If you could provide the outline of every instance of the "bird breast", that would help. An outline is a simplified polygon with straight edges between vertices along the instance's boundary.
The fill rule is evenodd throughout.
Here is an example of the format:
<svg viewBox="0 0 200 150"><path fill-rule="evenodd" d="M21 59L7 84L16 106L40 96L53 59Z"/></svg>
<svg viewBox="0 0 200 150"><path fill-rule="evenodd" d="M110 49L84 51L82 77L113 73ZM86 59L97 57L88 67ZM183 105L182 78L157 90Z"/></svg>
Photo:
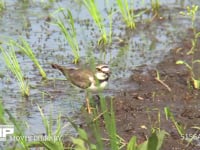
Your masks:
<svg viewBox="0 0 200 150"><path fill-rule="evenodd" d="M95 75L98 80L104 80L108 78L108 77L105 73L101 72L97 72Z"/></svg>
<svg viewBox="0 0 200 150"><path fill-rule="evenodd" d="M89 77L89 79L91 82L91 84L89 88L88 89L93 91L97 91L101 89L104 89L106 86L108 82L106 81L100 82L102 83L96 83L99 81L95 81L94 77Z"/></svg>

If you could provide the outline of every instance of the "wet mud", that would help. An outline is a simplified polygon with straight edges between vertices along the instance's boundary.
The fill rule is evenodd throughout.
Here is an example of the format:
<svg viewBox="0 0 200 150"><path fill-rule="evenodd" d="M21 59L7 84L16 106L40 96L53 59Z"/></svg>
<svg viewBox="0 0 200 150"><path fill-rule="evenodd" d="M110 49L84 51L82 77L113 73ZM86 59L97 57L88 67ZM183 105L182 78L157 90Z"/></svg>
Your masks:
<svg viewBox="0 0 200 150"><path fill-rule="evenodd" d="M130 87L122 90L116 94L114 94L114 107L116 118L117 132L127 143L133 135L137 137L137 143L139 144L144 142L151 135L151 129L165 130L168 134L167 134L163 143L162 150L198 150L200 147L200 130L192 127L199 127L200 123L200 92L198 89L194 89L191 79L191 74L184 65L176 65L176 60L186 60L188 63L192 61L192 55L187 55L188 50L191 46L191 43L186 40L181 43L177 44L177 47L171 49L169 54L153 69L147 69L147 66L141 66L135 69L132 74L126 82ZM169 118L167 121L164 111L165 106L169 108L173 114L176 122L184 128L184 134L180 135L172 121ZM192 135L197 137L189 144L185 139ZM157 73L159 74L161 82L157 80Z"/></svg>

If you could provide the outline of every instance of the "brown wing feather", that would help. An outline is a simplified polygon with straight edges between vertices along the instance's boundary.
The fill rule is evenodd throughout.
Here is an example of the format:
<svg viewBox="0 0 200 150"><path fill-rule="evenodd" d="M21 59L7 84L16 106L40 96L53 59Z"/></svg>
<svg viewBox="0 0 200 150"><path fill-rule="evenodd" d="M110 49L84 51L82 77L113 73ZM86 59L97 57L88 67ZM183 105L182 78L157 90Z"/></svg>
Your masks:
<svg viewBox="0 0 200 150"><path fill-rule="evenodd" d="M76 69L78 70L73 70L73 71L71 70L68 75L69 78L72 83L77 86L84 89L88 88L91 84L91 81L89 79L90 76L93 76L93 74L88 70Z"/></svg>
<svg viewBox="0 0 200 150"><path fill-rule="evenodd" d="M56 69L58 69L62 72L65 77L71 81L71 83L79 87L85 89L87 88L91 85L91 81L89 79L90 76L93 76L93 73L91 71L83 69L82 69L66 68L66 67L55 64L52 64L52 67Z"/></svg>

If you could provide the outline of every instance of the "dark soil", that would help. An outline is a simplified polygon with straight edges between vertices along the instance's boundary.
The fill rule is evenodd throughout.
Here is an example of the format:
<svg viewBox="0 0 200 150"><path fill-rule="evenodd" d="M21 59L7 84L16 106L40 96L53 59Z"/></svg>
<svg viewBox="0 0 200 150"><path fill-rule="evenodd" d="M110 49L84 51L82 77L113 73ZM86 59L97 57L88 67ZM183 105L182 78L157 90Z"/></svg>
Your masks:
<svg viewBox="0 0 200 150"><path fill-rule="evenodd" d="M199 104L200 96L200 90L194 89L191 82L190 73L184 65L176 65L176 60L183 60L189 63L192 61L192 57L197 55L186 55L191 46L190 41L188 36L188 39L183 40L183 42L178 46L170 51L169 55L165 57L163 61L156 66L156 69L146 69L146 67L139 67L139 69L135 70L129 80L130 87L137 85L138 88L134 91L133 88L122 90L124 91L114 95L114 106L116 118L117 132L127 143L134 134L137 138L137 143L139 144L145 141L150 136L152 128L156 129L165 130L168 134L165 138L163 143L162 150L196 150L200 149L200 130L194 129L191 127L200 127L200 102ZM174 116L176 121L185 128L185 134L183 137L196 134L199 138L190 143L190 144L181 137L172 121L169 119L167 120L165 116L164 109L165 107L169 107ZM156 70L157 70L160 76L160 80L165 84L161 84L156 78L157 77ZM167 85L169 89L165 86ZM157 116L160 114L160 117Z"/></svg>
<svg viewBox="0 0 200 150"><path fill-rule="evenodd" d="M188 63L192 61L192 57L197 56L197 52L193 55L187 55L188 50L191 44L182 42L184 43L179 47L172 49L169 54L162 62L158 64L155 70L153 69L144 72L140 69L134 72L130 79L130 83L133 82L137 83L139 88L137 90L131 91L128 90L123 93L125 94L116 95L114 106L115 110L117 127L119 135L123 137L127 142L134 134L138 139L138 143L141 143L147 139L151 133L150 128L158 128L165 131L170 134L165 138L162 150L195 150L200 149L200 139L198 139L190 144L183 140L171 120L166 120L164 112L164 107L169 107L172 113L174 114L175 120L185 128L185 133L184 137L190 134L195 134L200 137L200 130L191 129L195 126L200 127L200 102L199 104L200 96L200 91L193 88L190 79L190 73L184 65L176 65L176 60L184 60ZM156 70L160 73L160 79L171 89L168 89L156 79ZM158 113L161 113L160 120L160 125L158 120ZM197 71L195 67L194 69L195 73Z"/></svg>

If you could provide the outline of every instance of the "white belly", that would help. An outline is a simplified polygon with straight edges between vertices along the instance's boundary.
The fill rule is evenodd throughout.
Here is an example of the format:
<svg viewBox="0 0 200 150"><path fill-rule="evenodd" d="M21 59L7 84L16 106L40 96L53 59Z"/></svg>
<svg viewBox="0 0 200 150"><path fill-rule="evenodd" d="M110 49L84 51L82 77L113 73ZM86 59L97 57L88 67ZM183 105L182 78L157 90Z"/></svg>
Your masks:
<svg viewBox="0 0 200 150"><path fill-rule="evenodd" d="M88 89L94 91L96 91L101 90L105 88L108 82L106 81L102 82L101 84L97 85L96 86L93 82L91 85Z"/></svg>

